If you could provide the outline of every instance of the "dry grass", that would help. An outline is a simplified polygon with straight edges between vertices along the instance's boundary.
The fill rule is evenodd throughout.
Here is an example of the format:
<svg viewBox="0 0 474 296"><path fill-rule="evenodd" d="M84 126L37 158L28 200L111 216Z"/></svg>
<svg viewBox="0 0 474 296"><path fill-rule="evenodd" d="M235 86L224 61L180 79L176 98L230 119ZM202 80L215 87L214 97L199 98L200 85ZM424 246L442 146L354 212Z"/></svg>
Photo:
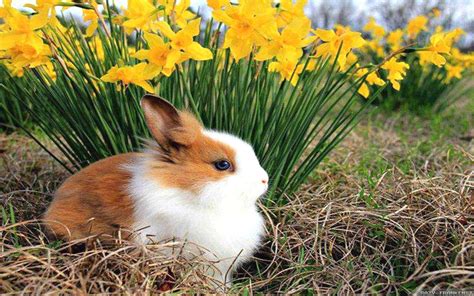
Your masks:
<svg viewBox="0 0 474 296"><path fill-rule="evenodd" d="M288 197L289 204L262 207L268 221L266 242L253 262L241 269L231 291L237 293L292 293L303 292L352 294L367 293L409 293L420 290L455 288L460 289L474 287L474 246L473 143L468 139L472 134L472 117L463 128L455 125L456 119L445 119L454 125L451 130L441 125L437 128L432 127L433 122L416 119L408 120L390 117L379 124L380 118L362 124L320 168L314 175L310 183L297 194ZM71 252L72 246L47 241L41 233L38 223L30 220L38 218L46 207L54 190L67 175L52 159L24 137L11 135L0 139L3 164L0 178L1 200L4 211L0 233L0 293L42 293L49 291L72 293L94 293L107 292L136 293L167 290L186 292L212 292L212 283L204 276L203 269L209 267L209 263L199 258L189 262L178 256L172 258L164 256L164 250L180 246L171 242L141 247L121 241L114 247L97 245L88 249Z"/></svg>

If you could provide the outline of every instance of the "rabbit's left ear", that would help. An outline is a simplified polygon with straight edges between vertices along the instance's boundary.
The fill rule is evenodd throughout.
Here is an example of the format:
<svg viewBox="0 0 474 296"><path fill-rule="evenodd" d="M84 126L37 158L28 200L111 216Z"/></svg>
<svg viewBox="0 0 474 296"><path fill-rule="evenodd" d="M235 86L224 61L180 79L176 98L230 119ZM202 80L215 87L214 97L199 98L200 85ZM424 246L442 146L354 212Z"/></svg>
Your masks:
<svg viewBox="0 0 474 296"><path fill-rule="evenodd" d="M190 114L186 112L180 112L168 101L160 97L147 94L141 100L141 105L144 112L145 120L152 135L159 145L166 150L170 151L170 148L190 145L195 139L200 130L200 126L197 120Z"/></svg>

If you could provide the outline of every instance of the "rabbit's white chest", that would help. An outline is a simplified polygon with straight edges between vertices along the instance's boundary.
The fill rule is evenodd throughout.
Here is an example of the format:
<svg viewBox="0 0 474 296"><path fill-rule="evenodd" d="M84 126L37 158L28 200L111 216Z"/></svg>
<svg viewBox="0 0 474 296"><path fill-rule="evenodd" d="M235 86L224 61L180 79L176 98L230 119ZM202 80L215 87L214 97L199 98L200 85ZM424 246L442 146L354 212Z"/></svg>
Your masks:
<svg viewBox="0 0 474 296"><path fill-rule="evenodd" d="M205 249L210 252L204 255L213 261L218 260L223 269L229 268L233 261L235 267L249 258L258 246L264 230L264 222L262 216L257 210L255 205L243 207L237 204L217 205L213 207L202 208L196 203L190 202L195 196L185 196L189 194L180 190L157 188L155 184L149 183L145 187L143 183L135 188L131 187L135 201L135 229L141 229L137 238L142 243L148 243L152 240L157 241L172 239L189 242L188 252L198 252L194 244L202 247L200 251Z"/></svg>
<svg viewBox="0 0 474 296"><path fill-rule="evenodd" d="M162 209L156 209L155 213L142 213L151 209L148 207L142 212L137 206L137 213L136 217L142 217L137 219L136 224L136 229L142 229L140 233L141 241L144 242L151 238L158 241L175 238L179 240L185 240L207 249L220 259L233 258L237 256L247 259L259 244L263 231L263 220L261 216L255 208L230 210L216 209L204 210L182 209L175 209L170 212L168 208Z"/></svg>

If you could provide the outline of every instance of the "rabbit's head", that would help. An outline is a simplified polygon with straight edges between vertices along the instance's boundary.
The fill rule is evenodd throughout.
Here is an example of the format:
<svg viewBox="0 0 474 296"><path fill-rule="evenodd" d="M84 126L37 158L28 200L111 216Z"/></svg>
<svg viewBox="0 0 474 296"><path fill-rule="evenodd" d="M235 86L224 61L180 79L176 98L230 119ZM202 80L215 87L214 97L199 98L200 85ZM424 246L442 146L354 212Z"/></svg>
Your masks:
<svg viewBox="0 0 474 296"><path fill-rule="evenodd" d="M147 169L144 173L163 188L175 189L189 193L184 195L188 200L182 202L209 207L231 206L240 207L253 206L258 198L265 193L268 187L268 175L259 162L251 145L235 136L225 133L205 129L191 113L184 111L179 111L166 100L152 95L145 95L141 102L147 124L156 143L150 146Z"/></svg>

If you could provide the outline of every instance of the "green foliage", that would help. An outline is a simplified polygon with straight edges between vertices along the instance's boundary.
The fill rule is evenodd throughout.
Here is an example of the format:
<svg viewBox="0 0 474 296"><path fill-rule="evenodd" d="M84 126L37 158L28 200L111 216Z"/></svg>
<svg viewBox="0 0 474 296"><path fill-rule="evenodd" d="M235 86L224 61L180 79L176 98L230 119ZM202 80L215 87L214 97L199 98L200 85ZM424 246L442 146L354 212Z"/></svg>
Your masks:
<svg viewBox="0 0 474 296"><path fill-rule="evenodd" d="M15 213L14 209L11 203L8 203L8 208L6 208L2 205L0 205L0 209L2 220L1 226L4 227L16 224L16 220ZM12 242L15 247L19 247L20 246L18 233L17 232L16 226L12 226L11 232L9 233L12 237L11 238Z"/></svg>
<svg viewBox="0 0 474 296"><path fill-rule="evenodd" d="M21 85L12 81L13 79L20 80L22 78L12 78L5 67L0 63L0 130L10 130L19 125L23 126L28 125L29 121L27 111L25 107L25 102L21 103L22 97L22 90L20 89ZM13 97L18 99L9 99ZM8 84L8 88L6 87Z"/></svg>
<svg viewBox="0 0 474 296"><path fill-rule="evenodd" d="M216 58L205 62L188 61L169 77L159 77L153 83L157 94L169 100L179 108L188 108L198 116L206 127L235 134L252 143L263 166L269 173L271 186L269 196L277 199L283 191L292 192L300 186L322 160L348 133L357 122L365 108L370 105L370 100L360 105L356 91L362 79L353 82L347 73L354 68L349 68L346 73L336 71L335 66L324 59L318 59L314 70L303 72L295 87L275 74L266 70L268 64L251 60L232 61L228 53L217 52L218 43L209 23L202 40L205 46L211 48ZM135 64L139 62L129 55L129 41L120 27L111 26L112 39L101 31L97 32L101 42L86 39L77 26L73 26L64 33L57 32L54 37L60 56L64 58L64 64L54 60L57 76L54 81L42 68L26 71L24 79L9 79L5 84L5 89L20 89L20 93L10 92L8 100L15 101L21 98L27 100L28 110L35 125L39 127L59 149L76 170L98 160L115 154L139 150L143 138L150 137L138 102L145 91L133 85L120 88L113 84L100 81L99 77L116 64ZM139 34L133 46L137 49L147 47Z"/></svg>

